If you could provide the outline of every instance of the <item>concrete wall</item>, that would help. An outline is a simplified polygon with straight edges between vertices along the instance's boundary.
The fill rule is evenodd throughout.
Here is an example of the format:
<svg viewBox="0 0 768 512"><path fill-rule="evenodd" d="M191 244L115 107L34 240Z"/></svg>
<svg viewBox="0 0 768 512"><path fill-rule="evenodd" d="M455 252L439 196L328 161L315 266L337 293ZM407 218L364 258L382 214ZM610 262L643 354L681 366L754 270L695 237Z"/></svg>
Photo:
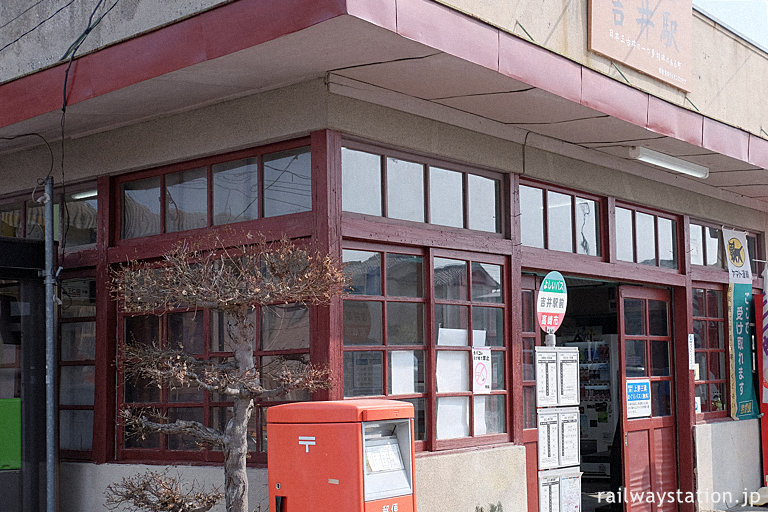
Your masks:
<svg viewBox="0 0 768 512"><path fill-rule="evenodd" d="M501 503L505 512L526 512L525 452L523 446L504 446L443 454L425 454L416 458L415 477L418 512L474 512L476 506L483 506L487 511L489 503ZM59 481L61 512L104 511L104 492L107 486L124 478L150 470L159 471L166 467L129 464L113 464L61 463ZM223 471L222 467L198 466L173 466L168 469L171 476L180 475L183 481L194 481L206 489L223 488ZM249 510L268 511L267 469L248 469L249 483ZM212 512L220 512L224 510L222 502L214 508Z"/></svg>
<svg viewBox="0 0 768 512"><path fill-rule="evenodd" d="M699 493L699 511L724 510L739 504L745 504L744 492L755 491L761 486L760 434L759 419L740 421L732 421L728 420L696 426L694 432L696 451L696 486Z"/></svg>

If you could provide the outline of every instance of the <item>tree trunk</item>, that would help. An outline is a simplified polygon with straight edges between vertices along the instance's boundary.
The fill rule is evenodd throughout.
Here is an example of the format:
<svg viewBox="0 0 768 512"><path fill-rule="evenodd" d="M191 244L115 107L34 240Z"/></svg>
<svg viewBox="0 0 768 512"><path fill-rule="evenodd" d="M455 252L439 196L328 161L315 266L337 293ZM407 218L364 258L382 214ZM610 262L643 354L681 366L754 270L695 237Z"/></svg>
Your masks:
<svg viewBox="0 0 768 512"><path fill-rule="evenodd" d="M253 401L249 399L238 398L234 400L233 416L227 425L225 433L224 461L225 483L225 500L227 512L248 512L248 482L246 470L246 464L248 452L247 440L248 436L247 427L253 408Z"/></svg>

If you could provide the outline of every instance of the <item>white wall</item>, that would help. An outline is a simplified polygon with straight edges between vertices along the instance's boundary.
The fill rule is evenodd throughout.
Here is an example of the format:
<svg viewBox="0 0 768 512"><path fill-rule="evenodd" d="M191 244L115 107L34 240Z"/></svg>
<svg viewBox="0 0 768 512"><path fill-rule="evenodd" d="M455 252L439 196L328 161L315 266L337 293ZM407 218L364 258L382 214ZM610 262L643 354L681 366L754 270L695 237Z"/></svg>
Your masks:
<svg viewBox="0 0 768 512"><path fill-rule="evenodd" d="M724 510L744 502L744 492L755 491L761 486L760 434L759 419L735 421L726 420L719 422L696 425L694 432L696 451L696 481L699 500L698 506L699 511L716 510Z"/></svg>

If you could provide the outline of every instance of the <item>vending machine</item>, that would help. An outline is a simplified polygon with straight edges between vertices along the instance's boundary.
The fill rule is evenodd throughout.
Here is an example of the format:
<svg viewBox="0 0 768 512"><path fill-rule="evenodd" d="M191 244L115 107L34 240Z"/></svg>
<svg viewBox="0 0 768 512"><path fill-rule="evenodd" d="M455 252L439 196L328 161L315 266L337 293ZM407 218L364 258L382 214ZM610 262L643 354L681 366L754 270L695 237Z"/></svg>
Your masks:
<svg viewBox="0 0 768 512"><path fill-rule="evenodd" d="M342 510L346 512L416 512L413 477L414 459L413 426L414 409L411 403L380 399L359 399L338 401L293 403L271 407L267 411L268 466L270 510L276 512L304 512L316 509L319 503L331 510Z"/></svg>

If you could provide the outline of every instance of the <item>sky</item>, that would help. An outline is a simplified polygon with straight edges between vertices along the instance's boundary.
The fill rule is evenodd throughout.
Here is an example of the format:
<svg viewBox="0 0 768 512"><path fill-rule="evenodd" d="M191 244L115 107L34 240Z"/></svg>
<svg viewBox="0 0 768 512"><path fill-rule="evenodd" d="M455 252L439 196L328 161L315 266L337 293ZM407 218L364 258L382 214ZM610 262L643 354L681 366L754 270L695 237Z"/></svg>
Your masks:
<svg viewBox="0 0 768 512"><path fill-rule="evenodd" d="M727 28L768 52L768 0L693 0L694 7Z"/></svg>

